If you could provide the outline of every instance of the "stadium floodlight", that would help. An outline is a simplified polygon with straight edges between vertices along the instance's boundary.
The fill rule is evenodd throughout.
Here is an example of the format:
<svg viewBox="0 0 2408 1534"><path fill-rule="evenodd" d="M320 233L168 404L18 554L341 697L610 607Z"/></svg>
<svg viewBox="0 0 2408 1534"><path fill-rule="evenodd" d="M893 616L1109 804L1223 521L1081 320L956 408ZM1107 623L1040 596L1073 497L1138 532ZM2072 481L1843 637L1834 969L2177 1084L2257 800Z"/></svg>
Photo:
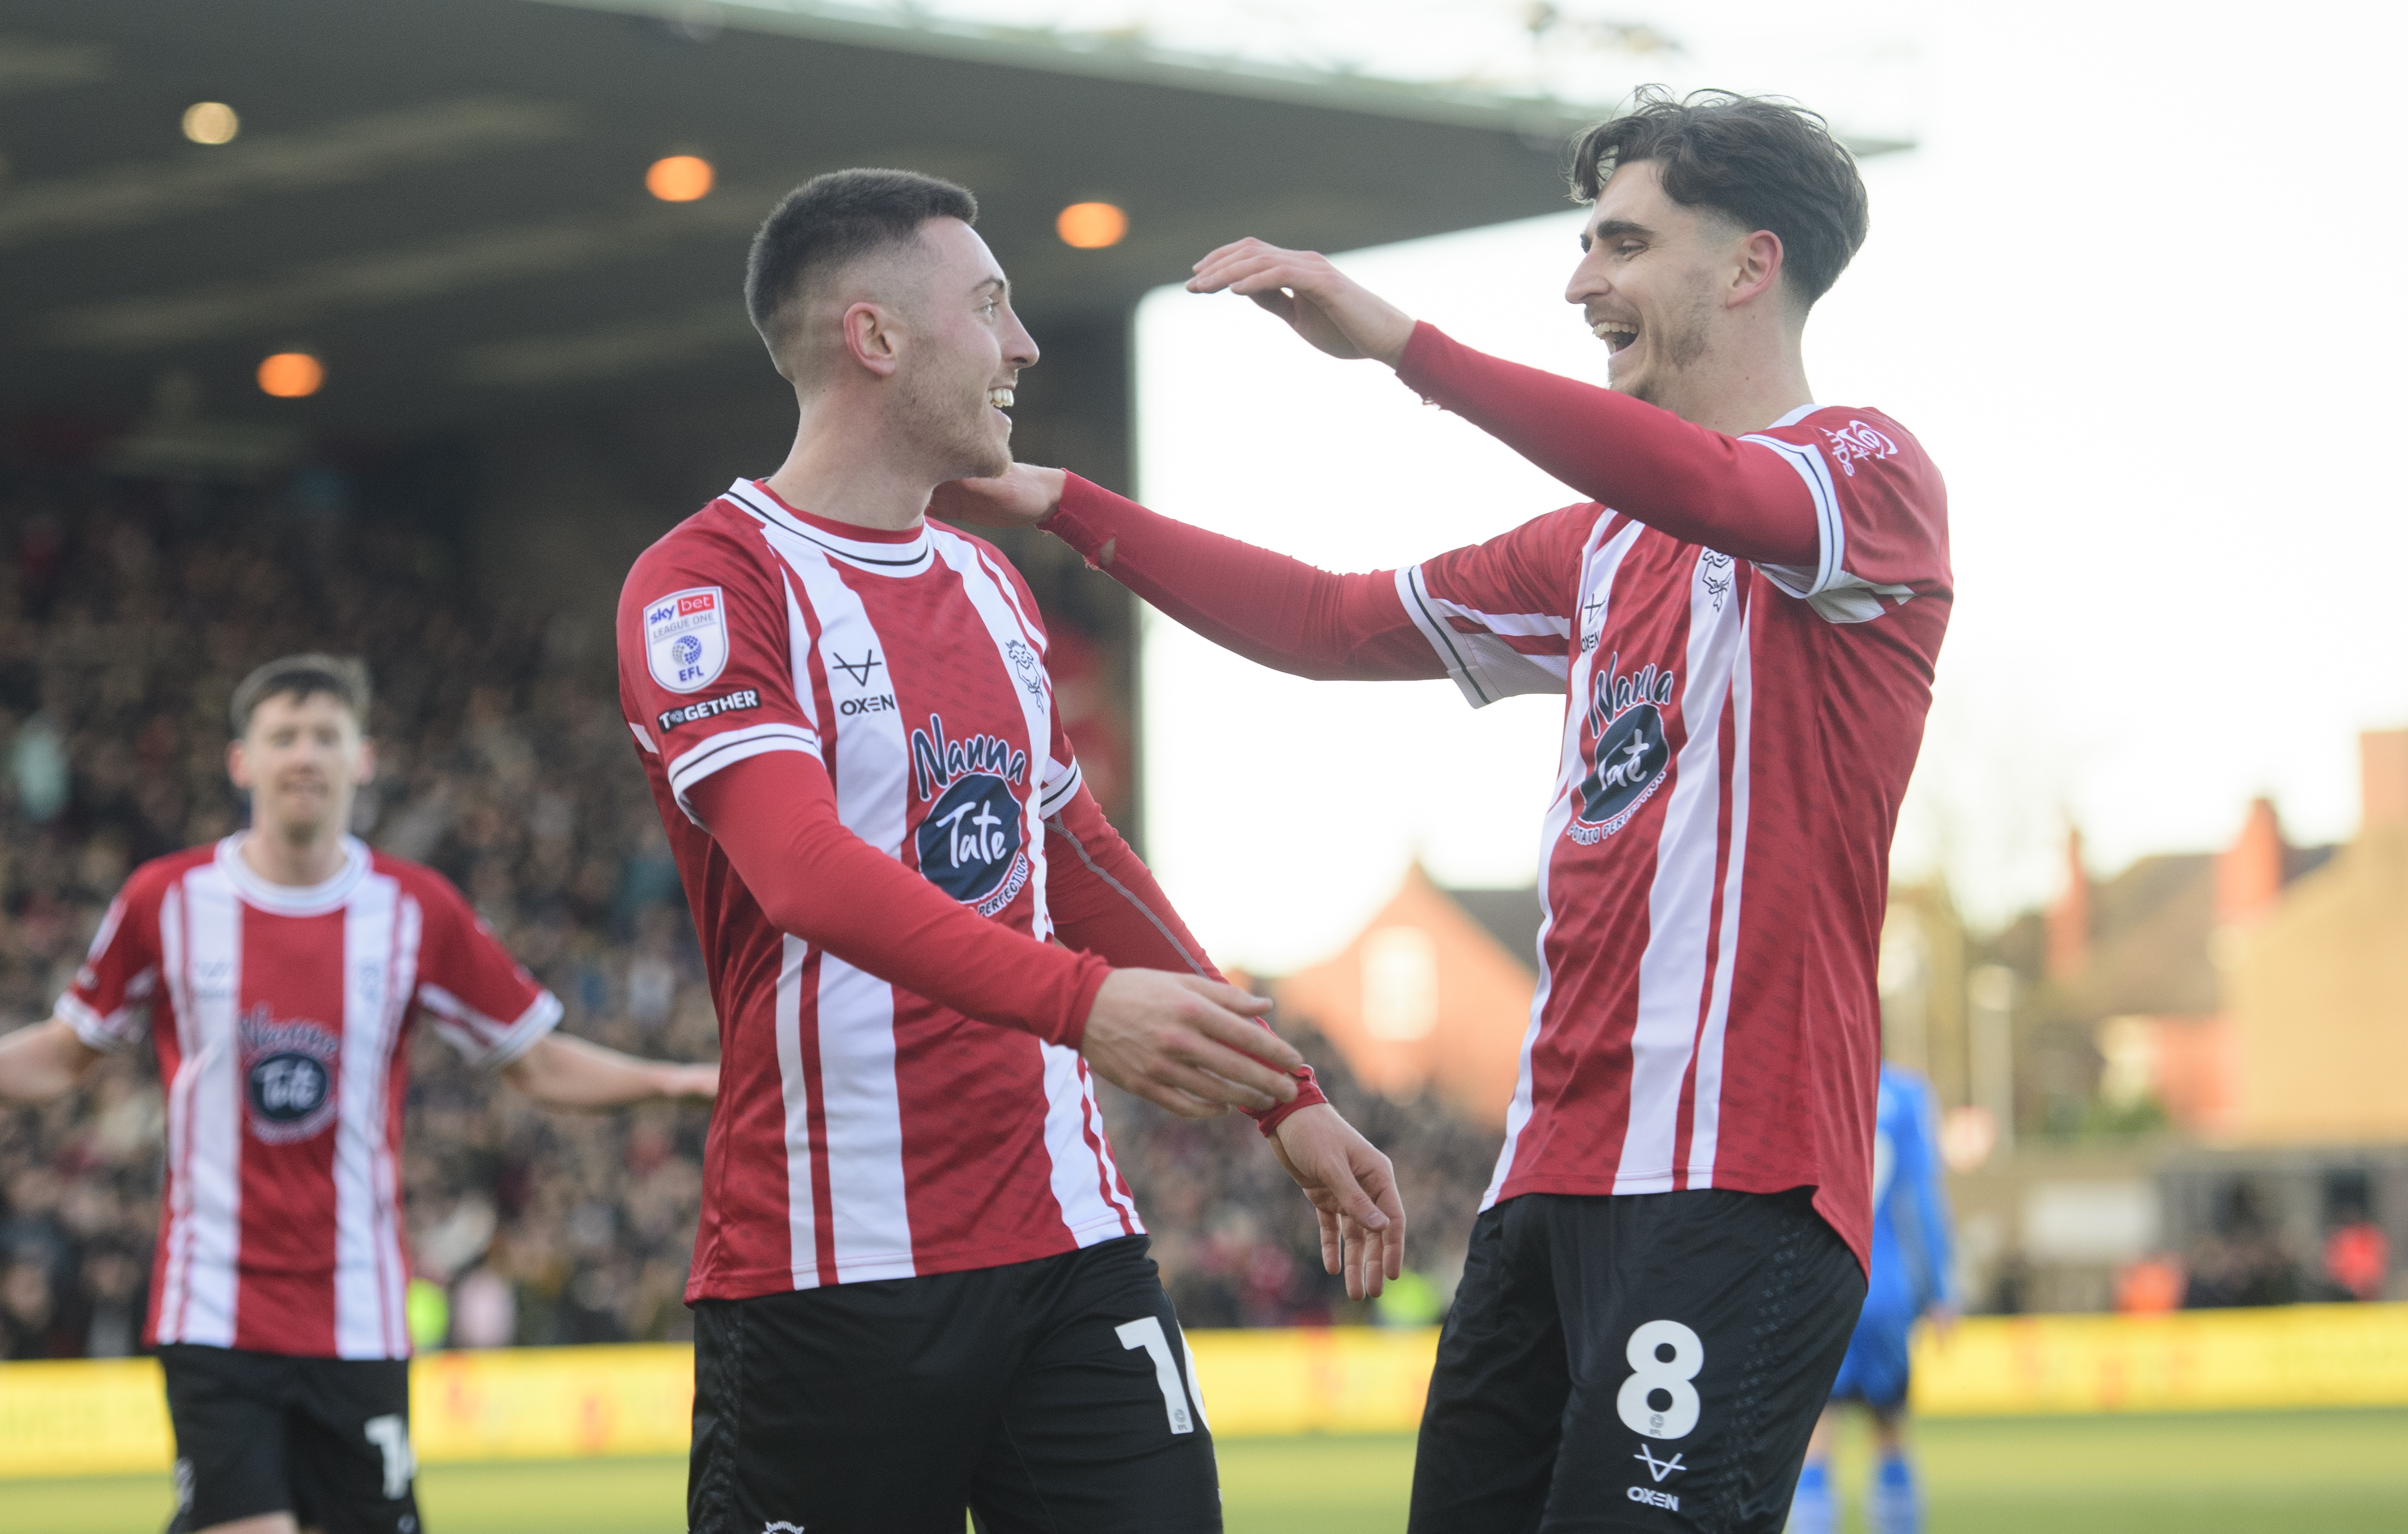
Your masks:
<svg viewBox="0 0 2408 1534"><path fill-rule="evenodd" d="M298 398L314 394L323 384L324 367L317 357L303 351L286 351L273 354L261 361L256 373L257 384L264 393L278 398Z"/></svg>
<svg viewBox="0 0 2408 1534"><path fill-rule="evenodd" d="M646 170L645 184L647 191L658 200L679 203L695 201L709 194L715 182L715 171L710 162L698 156L679 153L657 160Z"/></svg>
<svg viewBox="0 0 2408 1534"><path fill-rule="evenodd" d="M240 131L240 118L231 107L222 102L204 101L192 104L181 117L181 131L188 140L199 145L217 146L231 142Z"/></svg>
<svg viewBox="0 0 2408 1534"><path fill-rule="evenodd" d="M1101 249L1115 245L1125 236L1128 221L1125 210L1112 203L1101 201L1084 201L1063 208L1056 219L1056 233L1065 243L1076 249Z"/></svg>

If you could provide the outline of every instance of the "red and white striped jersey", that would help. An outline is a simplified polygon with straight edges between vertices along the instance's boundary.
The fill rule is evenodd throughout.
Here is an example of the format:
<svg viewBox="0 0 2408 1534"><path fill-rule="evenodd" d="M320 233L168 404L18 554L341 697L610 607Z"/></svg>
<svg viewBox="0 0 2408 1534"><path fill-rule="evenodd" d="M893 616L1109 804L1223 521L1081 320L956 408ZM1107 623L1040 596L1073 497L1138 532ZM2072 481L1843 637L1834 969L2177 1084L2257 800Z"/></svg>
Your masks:
<svg viewBox="0 0 2408 1534"><path fill-rule="evenodd" d="M136 869L112 905L57 1013L92 1048L120 1052L152 1035L166 1092L167 1173L146 1334L152 1343L193 1343L306 1356L394 1359L409 1355L399 1168L408 1033L422 1012L471 1062L493 1070L518 1058L558 1024L562 1007L501 946L452 885L434 871L345 839L343 868L325 883L303 888L268 882L240 857L241 832L216 844L156 859Z"/></svg>
<svg viewBox="0 0 2408 1534"><path fill-rule="evenodd" d="M623 590L619 636L621 695L693 907L720 1017L723 1069L706 1152L705 1193L688 1297L729 1298L829 1284L983 1268L1039 1258L1143 1229L1108 1145L1088 1069L1075 1049L941 1005L775 926L694 812L689 796L708 776L761 753L799 753L825 767L844 829L981 917L1041 941L1051 937L1046 824L1082 791L1044 662L1047 640L1030 591L991 545L931 523L889 533L825 521L789 507L756 480L741 480L641 555Z"/></svg>
<svg viewBox="0 0 2408 1534"><path fill-rule="evenodd" d="M1568 695L1558 778L1541 836L1541 973L1499 1163L1483 1205L1526 1192L1617 1195L1713 1186L1768 1193L1812 1184L1820 1212L1862 1257L1869 1240L1871 1123L1880 1054L1875 967L1895 814L1915 761L1952 596L1942 482L1914 437L1876 411L1805 407L1744 440L1780 452L1805 480L1820 524L1820 562L1812 569L1751 566L1590 503L1560 509L1495 539L1396 572L1398 599L1474 706L1517 692Z"/></svg>

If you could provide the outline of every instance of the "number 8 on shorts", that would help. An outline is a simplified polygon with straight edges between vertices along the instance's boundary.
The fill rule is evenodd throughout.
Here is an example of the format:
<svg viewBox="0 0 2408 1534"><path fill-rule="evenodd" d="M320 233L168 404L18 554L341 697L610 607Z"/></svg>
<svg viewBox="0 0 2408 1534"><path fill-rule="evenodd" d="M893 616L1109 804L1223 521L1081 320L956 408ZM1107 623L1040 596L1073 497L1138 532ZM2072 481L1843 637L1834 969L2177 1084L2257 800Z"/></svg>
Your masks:
<svg viewBox="0 0 2408 1534"><path fill-rule="evenodd" d="M1696 1427L1700 1414L1701 1399L1691 1382L1703 1367L1703 1345L1697 1333L1684 1323L1660 1318L1639 1326L1629 1337L1625 1355L1634 1372L1624 1381L1617 1397L1617 1411L1623 1422L1636 1431L1650 1438L1668 1440L1684 1437ZM1670 1398L1660 1409L1651 1399L1658 1391Z"/></svg>

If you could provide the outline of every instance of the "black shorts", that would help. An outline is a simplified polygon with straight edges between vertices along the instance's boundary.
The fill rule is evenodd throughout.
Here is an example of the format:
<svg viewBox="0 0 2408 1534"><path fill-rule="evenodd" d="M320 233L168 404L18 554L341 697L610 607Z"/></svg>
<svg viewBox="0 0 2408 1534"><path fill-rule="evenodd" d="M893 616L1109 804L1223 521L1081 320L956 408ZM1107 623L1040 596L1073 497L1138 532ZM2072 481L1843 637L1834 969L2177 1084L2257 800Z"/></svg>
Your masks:
<svg viewBox="0 0 2408 1534"><path fill-rule="evenodd" d="M169 1343L159 1350L177 1446L175 1475L179 1506L169 1534L181 1534L237 1519L289 1511L301 1527L338 1534L417 1534L420 1527L413 1491L414 1461L408 1436L408 1361L301 1357L208 1346Z"/></svg>
<svg viewBox="0 0 2408 1534"><path fill-rule="evenodd" d="M866 1282L696 1305L696 1383L688 1506L691 1534L744 1534L806 1529L811 1534L962 1534L966 1507L988 1534L1102 1534L1106 1531L1220 1531L1216 1461L1185 1343L1142 1236L1029 1262L956 1273Z"/></svg>
<svg viewBox="0 0 2408 1534"><path fill-rule="evenodd" d="M1475 1222L1463 1279L1443 1330L1420 1435L1410 1526L1414 1534L1499 1534L1599 1528L1779 1534L1805 1453L1862 1304L1866 1280L1855 1257L1798 1189L1772 1196L1712 1189L1612 1197L1528 1194L1491 1208Z"/></svg>

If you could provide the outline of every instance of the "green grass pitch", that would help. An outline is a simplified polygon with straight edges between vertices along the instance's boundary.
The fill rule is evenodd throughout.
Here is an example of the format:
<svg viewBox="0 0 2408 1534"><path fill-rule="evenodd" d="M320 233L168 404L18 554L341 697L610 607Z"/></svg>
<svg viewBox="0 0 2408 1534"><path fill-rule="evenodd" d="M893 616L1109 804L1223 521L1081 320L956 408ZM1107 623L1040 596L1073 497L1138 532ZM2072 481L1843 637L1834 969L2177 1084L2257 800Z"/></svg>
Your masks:
<svg viewBox="0 0 2408 1534"><path fill-rule="evenodd" d="M2278 1527L2342 1534L2408 1528L2408 1411L1938 1421L1919 1429L1934 1534L2254 1534ZM419 1479L422 1507L433 1534L671 1534L682 1528L683 1463L678 1459L427 1467ZM1391 1534L1402 1528L1412 1455L1408 1437L1228 1441L1220 1446L1228 1528L1235 1534ZM10 1534L145 1534L162 1527L171 1508L165 1476L0 1482L0 1528ZM1844 1438L1840 1480L1853 1493L1866 1478L1862 1433Z"/></svg>

